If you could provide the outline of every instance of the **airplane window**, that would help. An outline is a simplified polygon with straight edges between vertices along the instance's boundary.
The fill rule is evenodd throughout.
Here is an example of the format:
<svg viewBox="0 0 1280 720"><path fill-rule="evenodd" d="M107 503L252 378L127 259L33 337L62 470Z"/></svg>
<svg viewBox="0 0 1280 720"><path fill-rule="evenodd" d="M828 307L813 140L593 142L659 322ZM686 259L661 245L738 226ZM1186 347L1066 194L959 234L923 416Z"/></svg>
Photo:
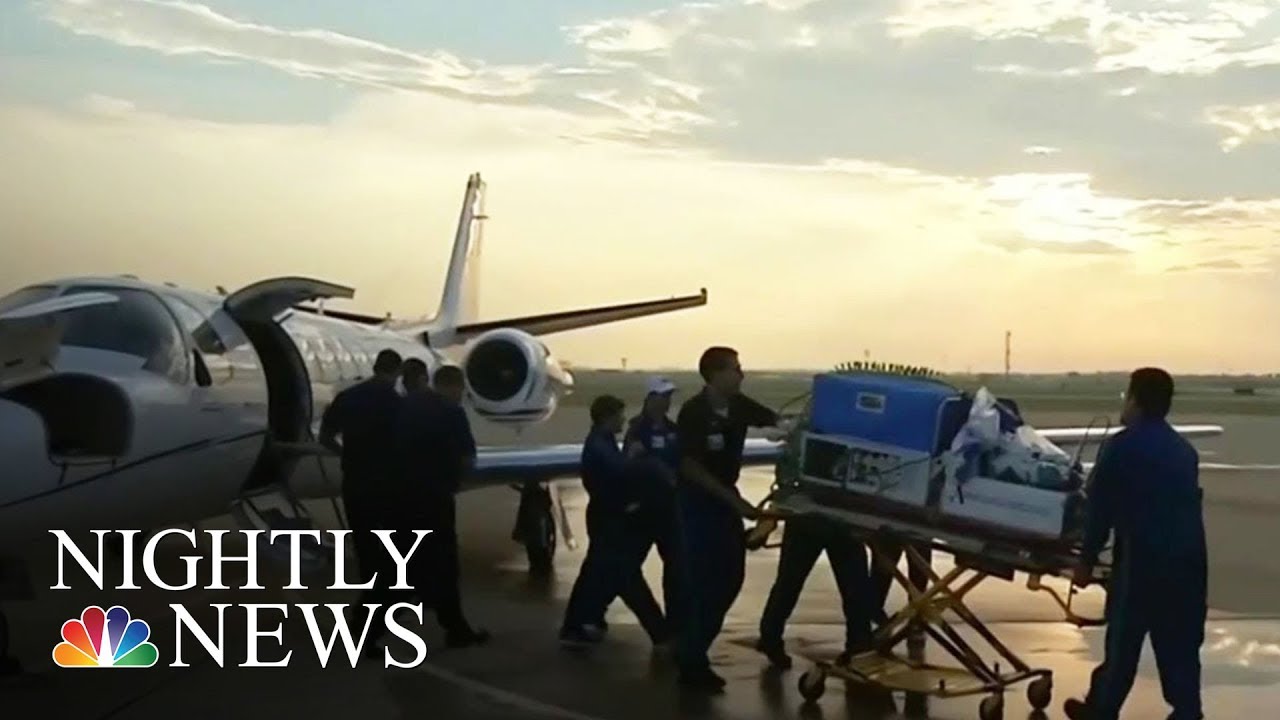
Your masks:
<svg viewBox="0 0 1280 720"><path fill-rule="evenodd" d="M316 380L324 382L328 380L326 370L321 357L324 351L323 345L316 339L302 339L300 343L304 354L304 361L307 367L309 375Z"/></svg>
<svg viewBox="0 0 1280 720"><path fill-rule="evenodd" d="M326 380L336 380L340 379L340 375L336 360L336 355L333 349L327 341L323 338L317 338L314 342L317 347L316 355L318 363L322 370L323 375Z"/></svg>
<svg viewBox="0 0 1280 720"><path fill-rule="evenodd" d="M208 355L221 355L227 352L226 344L205 315L182 299L169 295L169 305L186 331L190 333L201 353Z"/></svg>
<svg viewBox="0 0 1280 720"><path fill-rule="evenodd" d="M32 286L20 289L0 299L0 313L45 300L56 294L56 288L45 286Z"/></svg>
<svg viewBox="0 0 1280 720"><path fill-rule="evenodd" d="M355 358L348 346L338 340L334 340L337 347L337 354L340 368L343 379L349 380L357 378L360 374L358 366L355 363Z"/></svg>
<svg viewBox="0 0 1280 720"><path fill-rule="evenodd" d="M220 384L230 381L233 376L232 360L229 354L230 346L239 340L233 335L229 343L226 337L225 327L220 331L214 320L187 301L175 295L166 295L169 307L173 310L183 328L190 334L200 354L208 372L210 380Z"/></svg>
<svg viewBox="0 0 1280 720"><path fill-rule="evenodd" d="M150 292L125 288L84 286L68 289L66 295L101 292L116 296L119 300L113 304L88 307L69 313L62 341L64 345L104 350L131 355L144 359L143 368L183 383L187 380L188 366L185 345L176 323L162 302Z"/></svg>

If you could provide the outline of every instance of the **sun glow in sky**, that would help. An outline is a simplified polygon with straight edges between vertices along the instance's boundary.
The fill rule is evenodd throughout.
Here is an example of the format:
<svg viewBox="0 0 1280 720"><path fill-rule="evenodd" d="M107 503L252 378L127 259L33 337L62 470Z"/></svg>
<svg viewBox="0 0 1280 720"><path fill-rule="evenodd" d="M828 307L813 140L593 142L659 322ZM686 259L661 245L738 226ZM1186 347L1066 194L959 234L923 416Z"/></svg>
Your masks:
<svg viewBox="0 0 1280 720"><path fill-rule="evenodd" d="M1014 368L1025 371L1116 369L1157 362L1179 372L1280 370L1280 61L1280 5L1262 0L1158 2L1131 0L733 0L681 4L648 0L400 0L280 2L273 0L16 0L0 4L0 293L55 276L125 272L196 287L235 287L272 275L308 275L356 287L352 310L415 317L435 311L466 176L480 170L489 185L479 313L488 319L709 291L708 307L548 337L553 352L579 365L690 366L708 343L736 345L748 367L814 367L863 356L948 369L1001 368L1005 330L1014 334Z"/></svg>

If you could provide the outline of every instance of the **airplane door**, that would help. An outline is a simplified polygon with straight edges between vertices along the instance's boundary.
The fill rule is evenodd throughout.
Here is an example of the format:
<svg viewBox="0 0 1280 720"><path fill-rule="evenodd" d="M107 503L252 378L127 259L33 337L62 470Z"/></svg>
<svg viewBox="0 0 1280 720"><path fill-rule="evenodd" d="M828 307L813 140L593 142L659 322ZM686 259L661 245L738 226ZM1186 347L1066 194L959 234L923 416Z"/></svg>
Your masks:
<svg viewBox="0 0 1280 720"><path fill-rule="evenodd" d="M265 377L249 340L219 306L211 305L201 308L177 295L167 295L165 299L182 326L192 353L192 401L199 413L198 421L207 437L228 440L216 449L220 465L229 476L247 478L262 448L262 442L238 440L253 435L263 435L269 431L268 407L269 400Z"/></svg>
<svg viewBox="0 0 1280 720"><path fill-rule="evenodd" d="M272 437L281 445L311 441L317 408L313 392L316 385L331 382L328 378L316 378L313 373L319 365L307 362L308 355L313 351L322 356L326 351L319 347L309 347L306 339L293 337L282 324L288 311L298 304L318 299L353 297L354 291L349 288L308 278L284 277L260 281L231 294L223 303L224 310L247 335L261 361L270 399L270 424ZM275 457L282 463L274 467L269 463L259 468L257 475L251 482L256 485L292 475L297 460L286 457Z"/></svg>
<svg viewBox="0 0 1280 720"><path fill-rule="evenodd" d="M274 319L276 315L298 304L316 299L341 298L349 299L355 294L353 289L313 279L296 277L281 277L261 281L245 287L232 294L225 300L224 305L228 312L238 320L251 320L264 321Z"/></svg>

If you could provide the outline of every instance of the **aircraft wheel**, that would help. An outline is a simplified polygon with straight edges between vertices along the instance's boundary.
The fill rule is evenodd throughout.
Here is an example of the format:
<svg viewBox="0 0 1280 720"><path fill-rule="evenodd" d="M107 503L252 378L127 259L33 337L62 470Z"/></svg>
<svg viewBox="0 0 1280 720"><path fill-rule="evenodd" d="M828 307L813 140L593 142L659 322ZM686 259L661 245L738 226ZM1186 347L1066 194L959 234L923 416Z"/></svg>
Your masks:
<svg viewBox="0 0 1280 720"><path fill-rule="evenodd" d="M557 532L550 506L537 510L525 539L525 548L531 572L538 574L548 574L552 571L554 557L557 547Z"/></svg>
<svg viewBox="0 0 1280 720"><path fill-rule="evenodd" d="M825 693L825 686L826 674L821 668L815 668L805 672L799 679L798 684L798 689L803 699L808 703L816 702Z"/></svg>
<svg viewBox="0 0 1280 720"><path fill-rule="evenodd" d="M1003 699L1002 695L996 694L983 699L979 707L979 714L980 720L1002 720L1003 716Z"/></svg>
<svg viewBox="0 0 1280 720"><path fill-rule="evenodd" d="M1052 700L1052 694L1053 686L1051 677L1041 677L1032 681L1027 688L1027 698L1032 707L1036 710L1043 710L1048 707Z"/></svg>

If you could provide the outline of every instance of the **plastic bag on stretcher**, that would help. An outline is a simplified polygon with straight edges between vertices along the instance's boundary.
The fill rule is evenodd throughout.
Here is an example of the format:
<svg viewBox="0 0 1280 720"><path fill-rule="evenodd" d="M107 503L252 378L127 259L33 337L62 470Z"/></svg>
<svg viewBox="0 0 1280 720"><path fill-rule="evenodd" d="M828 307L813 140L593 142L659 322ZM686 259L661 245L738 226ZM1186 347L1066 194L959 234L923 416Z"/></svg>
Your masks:
<svg viewBox="0 0 1280 720"><path fill-rule="evenodd" d="M1028 425L1019 425L1014 432L1002 432L1000 411L995 397L985 388L981 388L975 396L967 421L957 434L944 461L947 477L961 483L976 476L1055 490L1070 490L1076 487L1079 479L1074 475L1070 456Z"/></svg>

